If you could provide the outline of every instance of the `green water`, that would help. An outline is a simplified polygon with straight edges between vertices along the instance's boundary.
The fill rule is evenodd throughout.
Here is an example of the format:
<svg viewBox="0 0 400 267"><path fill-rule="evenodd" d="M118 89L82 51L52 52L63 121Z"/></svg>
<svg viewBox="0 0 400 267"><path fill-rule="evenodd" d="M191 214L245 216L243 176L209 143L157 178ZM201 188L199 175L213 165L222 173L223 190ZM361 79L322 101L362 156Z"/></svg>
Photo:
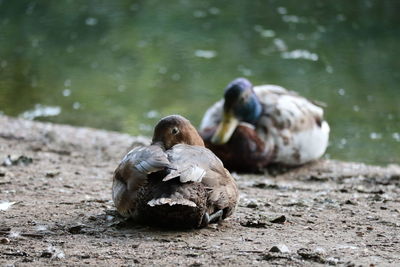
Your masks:
<svg viewBox="0 0 400 267"><path fill-rule="evenodd" d="M327 103L326 115L332 130L327 157L378 164L400 163L400 107L399 103L400 65L400 0L367 0L259 1L255 0L179 1L148 0L144 1L87 1L69 0L47 1L0 1L0 111L7 115L31 117L37 105L56 107L46 116L39 116L34 119L84 126L88 126L136 134L150 135L154 124L161 116L179 112L198 125L206 108L222 96L223 89L229 81L238 76L248 77L254 84L272 83L297 91L304 95Z"/></svg>

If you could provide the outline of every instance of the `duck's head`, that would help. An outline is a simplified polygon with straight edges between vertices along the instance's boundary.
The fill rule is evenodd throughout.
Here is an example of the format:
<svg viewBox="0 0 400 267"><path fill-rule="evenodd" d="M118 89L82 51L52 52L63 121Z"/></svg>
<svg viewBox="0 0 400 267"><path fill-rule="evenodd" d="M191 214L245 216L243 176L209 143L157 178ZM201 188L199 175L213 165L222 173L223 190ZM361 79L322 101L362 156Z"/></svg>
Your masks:
<svg viewBox="0 0 400 267"><path fill-rule="evenodd" d="M252 84L246 78L237 78L229 84L225 90L224 99L224 103L222 120L212 138L212 143L219 144L223 144L229 141L229 140L237 126L241 122L245 122L255 125L262 112L262 106L256 94L254 93Z"/></svg>
<svg viewBox="0 0 400 267"><path fill-rule="evenodd" d="M204 142L193 125L185 118L179 115L171 115L161 119L155 127L153 136L152 140L152 144L159 144L163 146L166 150L172 147L177 144L186 144L191 145L204 146Z"/></svg>

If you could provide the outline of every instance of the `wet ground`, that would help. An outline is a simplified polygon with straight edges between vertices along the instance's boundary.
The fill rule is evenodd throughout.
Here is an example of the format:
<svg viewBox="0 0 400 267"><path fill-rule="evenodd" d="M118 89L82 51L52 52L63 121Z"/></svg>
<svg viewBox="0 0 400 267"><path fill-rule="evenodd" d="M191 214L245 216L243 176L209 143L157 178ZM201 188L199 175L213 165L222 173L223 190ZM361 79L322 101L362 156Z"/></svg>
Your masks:
<svg viewBox="0 0 400 267"><path fill-rule="evenodd" d="M236 213L233 217L219 224L201 230L179 231L163 230L137 225L118 216L111 200L112 173L118 162L133 143L149 142L144 138L137 138L113 132L27 121L0 116L0 172L0 265L79 265L83 264L119 266L124 265L202 266L219 265L280 265L303 266L329 265L364 266L398 266L400 260L400 165L391 165L386 167L368 166L363 164L334 161L320 161L280 174L274 169L264 175L235 175L241 192L241 201Z"/></svg>

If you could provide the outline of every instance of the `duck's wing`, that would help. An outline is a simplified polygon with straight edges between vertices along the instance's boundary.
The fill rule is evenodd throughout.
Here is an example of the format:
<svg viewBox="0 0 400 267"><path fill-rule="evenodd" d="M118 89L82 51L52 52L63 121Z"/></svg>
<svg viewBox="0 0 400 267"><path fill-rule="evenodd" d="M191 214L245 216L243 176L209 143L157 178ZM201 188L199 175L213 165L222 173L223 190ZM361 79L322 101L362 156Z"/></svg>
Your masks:
<svg viewBox="0 0 400 267"><path fill-rule="evenodd" d="M167 152L168 157L173 166L173 170L162 180L167 181L174 178L179 176L179 178L181 183L192 182L202 182L203 177L206 175L208 169L215 168L215 165L222 165L221 161L211 152L203 147L180 144L176 145L169 150Z"/></svg>
<svg viewBox="0 0 400 267"><path fill-rule="evenodd" d="M264 135L262 139L274 142L276 157L275 161L291 165L295 165L319 158L324 152L328 144L329 131L329 127L323 117L324 113L322 108L294 92L289 91L281 87L272 85L265 85L253 88L263 105L263 113L258 123L257 128L259 134Z"/></svg>
<svg viewBox="0 0 400 267"><path fill-rule="evenodd" d="M119 212L124 216L130 216L133 210L135 209L137 192L141 186L145 183L148 174L162 170L171 167L171 164L165 152L158 146L148 146L144 147L137 147L131 150L123 159L115 171L114 174L112 193L113 200Z"/></svg>
<svg viewBox="0 0 400 267"><path fill-rule="evenodd" d="M229 216L235 208L238 200L238 192L236 184L233 178L230 174L224 167L222 163L209 149L203 147L180 144L167 151L168 157L172 164L175 170L171 171L171 177L179 176L180 181L184 183L189 182L200 182L205 186L208 191L208 203L209 213L211 214L219 210L224 210L223 218ZM167 176L164 180L170 179Z"/></svg>
<svg viewBox="0 0 400 267"><path fill-rule="evenodd" d="M323 109L301 96L294 92L288 91L283 88L269 86L263 86L261 87L256 87L255 91L264 107L264 116L269 116L277 128L282 129L287 129L294 132L301 131L321 124L323 120ZM275 90L271 90L272 87Z"/></svg>

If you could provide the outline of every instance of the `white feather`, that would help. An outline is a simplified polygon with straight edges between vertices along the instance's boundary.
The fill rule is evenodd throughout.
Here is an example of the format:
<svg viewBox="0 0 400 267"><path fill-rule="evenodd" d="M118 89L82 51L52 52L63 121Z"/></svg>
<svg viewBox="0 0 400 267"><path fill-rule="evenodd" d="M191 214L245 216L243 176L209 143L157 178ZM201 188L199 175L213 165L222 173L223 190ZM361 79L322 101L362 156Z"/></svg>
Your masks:
<svg viewBox="0 0 400 267"><path fill-rule="evenodd" d="M151 206L151 207L163 205L167 205L171 206L176 205L181 205L193 207L197 207L197 205L193 202L189 200L185 199L179 199L163 198L159 198L157 199L153 199L148 202L147 205Z"/></svg>
<svg viewBox="0 0 400 267"><path fill-rule="evenodd" d="M217 126L221 120L222 119L222 115L224 100L220 100L210 107L206 112L201 122L199 129L201 131L205 130L207 128L213 128Z"/></svg>

